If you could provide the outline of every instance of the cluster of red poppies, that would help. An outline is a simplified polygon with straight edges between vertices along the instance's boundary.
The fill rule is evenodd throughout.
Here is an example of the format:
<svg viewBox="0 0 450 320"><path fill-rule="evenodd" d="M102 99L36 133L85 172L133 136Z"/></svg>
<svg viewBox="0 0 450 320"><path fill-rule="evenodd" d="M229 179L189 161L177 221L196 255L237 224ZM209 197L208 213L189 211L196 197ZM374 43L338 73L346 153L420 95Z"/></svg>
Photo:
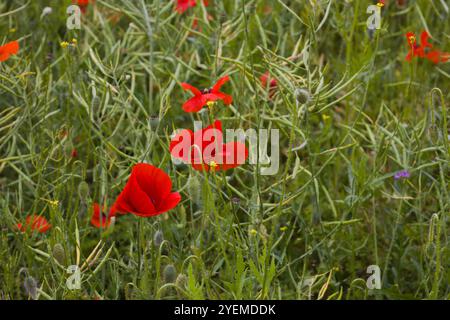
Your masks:
<svg viewBox="0 0 450 320"><path fill-rule="evenodd" d="M426 31L422 31L421 36L420 45L417 44L416 37L414 33L410 32L407 33L406 36L410 49L406 57L406 61L411 61L413 57L425 58L431 61L436 64L440 62L444 62L448 61L450 57L449 53L442 52L434 49L432 44L428 42L429 35Z"/></svg>
<svg viewBox="0 0 450 320"><path fill-rule="evenodd" d="M182 196L177 192L171 192L172 184L169 176L162 170L146 163L139 163L134 166L128 181L107 214L103 213L106 209L97 203L93 203L91 224L99 228L107 228L117 213L124 214L129 213L142 217L148 217L155 216L173 209L180 201ZM236 167L244 163L248 157L248 151L244 143L238 142L223 143L222 121L216 120L206 128L194 132L188 129L184 129L172 138L169 149L172 156L186 163L191 164L194 170L209 171L228 170ZM231 79L227 76L223 76L209 89L201 90L187 83L181 83L182 88L191 92L193 96L182 105L182 109L187 113L198 112L205 106L212 108L218 101L222 101L225 105L230 105L233 100L231 96L220 91L222 86ZM432 45L428 42L429 34L424 31L421 35L421 45L417 44L414 33L409 32L406 36L410 47L406 60L411 61L413 57L425 58L435 63L444 62L449 59L449 54L434 50ZM25 218L25 224L20 223L16 226L22 231L30 229L45 233L52 227L42 215L31 215ZM0 47L0 62L5 61L11 56L17 54L19 50L19 41L12 41ZM270 100L274 96L278 81L267 72L260 77L262 87L268 90ZM197 4L197 0L177 0L176 9L180 14ZM73 0L84 12L93 0ZM208 0L203 0L203 5L208 6ZM397 0L398 4L403 5L405 1ZM385 0L380 0L379 3L384 6ZM76 153L71 154L75 157Z"/></svg>

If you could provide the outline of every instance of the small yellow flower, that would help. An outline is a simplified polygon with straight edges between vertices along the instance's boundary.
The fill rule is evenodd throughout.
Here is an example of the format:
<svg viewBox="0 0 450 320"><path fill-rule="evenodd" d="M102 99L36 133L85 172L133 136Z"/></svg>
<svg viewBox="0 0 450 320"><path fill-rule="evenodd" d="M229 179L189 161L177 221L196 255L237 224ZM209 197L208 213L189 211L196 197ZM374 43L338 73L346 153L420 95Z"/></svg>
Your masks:
<svg viewBox="0 0 450 320"><path fill-rule="evenodd" d="M286 226L282 226L284 227L280 227L280 231L284 232L289 228Z"/></svg>
<svg viewBox="0 0 450 320"><path fill-rule="evenodd" d="M72 42L72 45L76 46L77 44L77 39L73 38L71 42Z"/></svg>
<svg viewBox="0 0 450 320"><path fill-rule="evenodd" d="M384 3L380 2L379 3L378 1L377 6L381 7L380 8L384 6Z"/></svg>
<svg viewBox="0 0 450 320"><path fill-rule="evenodd" d="M217 103L215 101L209 101L205 104L209 107L208 108L212 109L211 108Z"/></svg>
<svg viewBox="0 0 450 320"><path fill-rule="evenodd" d="M49 204L53 207L57 207L59 205L59 201L57 200L49 200Z"/></svg>
<svg viewBox="0 0 450 320"><path fill-rule="evenodd" d="M328 121L326 120L330 119L330 116L326 115L327 114L322 114L322 117L323 121Z"/></svg>
<svg viewBox="0 0 450 320"><path fill-rule="evenodd" d="M10 28L9 31L11 33L15 33L17 31L16 28Z"/></svg>
<svg viewBox="0 0 450 320"><path fill-rule="evenodd" d="M213 159L211 162L210 160L209 166L214 169L215 169L219 166Z"/></svg>
<svg viewBox="0 0 450 320"><path fill-rule="evenodd" d="M253 229L252 229L248 232L252 235L256 235L258 233L257 230Z"/></svg>
<svg viewBox="0 0 450 320"><path fill-rule="evenodd" d="M69 42L65 41L64 41L60 43L60 46L64 49L68 47L70 45Z"/></svg>

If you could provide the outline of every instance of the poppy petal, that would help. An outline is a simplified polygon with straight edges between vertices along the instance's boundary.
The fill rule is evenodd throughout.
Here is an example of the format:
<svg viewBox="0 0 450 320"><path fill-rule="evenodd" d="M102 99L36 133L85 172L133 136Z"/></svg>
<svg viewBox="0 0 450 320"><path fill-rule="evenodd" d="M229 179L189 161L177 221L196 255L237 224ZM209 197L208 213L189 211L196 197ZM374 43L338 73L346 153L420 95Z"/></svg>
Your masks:
<svg viewBox="0 0 450 320"><path fill-rule="evenodd" d="M222 100L225 105L230 105L232 102L233 101L232 96L226 94L221 92L216 92L218 93L209 94L215 96L215 100Z"/></svg>
<svg viewBox="0 0 450 320"><path fill-rule="evenodd" d="M139 213L147 215L151 215L156 211L151 199L147 195L141 188L138 182L137 183L136 175L132 173L125 187L122 192L118 197L116 201L116 208L119 212L123 213L132 213L136 214Z"/></svg>
<svg viewBox="0 0 450 320"><path fill-rule="evenodd" d="M185 112L197 112L201 110L204 105L205 105L207 100L205 99L204 95L199 95L201 96L195 96L184 103L182 107Z"/></svg>
<svg viewBox="0 0 450 320"><path fill-rule="evenodd" d="M172 156L176 158L180 159L187 163L190 161L191 146L193 142L193 137L194 133L188 129L183 129L173 138L172 138L170 143L169 150Z"/></svg>
<svg viewBox="0 0 450 320"><path fill-rule="evenodd" d="M218 160L219 158L221 163L220 166L220 170L226 170L230 169L235 168L245 163L248 157L248 150L243 142L230 142L223 145L222 153L218 155Z"/></svg>
<svg viewBox="0 0 450 320"><path fill-rule="evenodd" d="M132 170L132 174L134 174L140 187L147 195L152 201L155 208L159 208L163 201L168 196L170 192L172 187L172 183L169 176L165 172L158 168L149 164L143 163L139 163L134 166Z"/></svg>
<svg viewBox="0 0 450 320"><path fill-rule="evenodd" d="M212 90L213 93L217 93L224 84L230 80L229 76L228 75L219 79L213 87Z"/></svg>
<svg viewBox="0 0 450 320"><path fill-rule="evenodd" d="M195 96L199 96L202 95L201 91L195 87L187 83L181 83L181 86L185 89L183 90L188 90L192 92Z"/></svg>
<svg viewBox="0 0 450 320"><path fill-rule="evenodd" d="M19 45L18 41L13 41L8 43L4 46L6 51L11 55L16 55L18 53L19 49Z"/></svg>
<svg viewBox="0 0 450 320"><path fill-rule="evenodd" d="M158 213L156 214L161 214L170 210L176 207L181 200L181 196L178 192L175 192L171 193L164 199L163 204L162 206L158 208Z"/></svg>

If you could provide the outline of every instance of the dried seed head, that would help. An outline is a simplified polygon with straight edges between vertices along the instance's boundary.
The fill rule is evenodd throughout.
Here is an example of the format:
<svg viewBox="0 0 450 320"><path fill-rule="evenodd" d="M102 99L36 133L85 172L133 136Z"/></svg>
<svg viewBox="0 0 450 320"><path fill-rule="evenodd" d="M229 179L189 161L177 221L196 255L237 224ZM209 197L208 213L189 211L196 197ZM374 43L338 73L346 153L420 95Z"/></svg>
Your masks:
<svg viewBox="0 0 450 320"><path fill-rule="evenodd" d="M170 264L166 266L163 271L164 281L167 283L172 283L175 281L177 276L175 267L171 264Z"/></svg>
<svg viewBox="0 0 450 320"><path fill-rule="evenodd" d="M65 253L64 248L61 243L56 243L53 248L53 249L52 253L54 258L59 264L64 265L65 263Z"/></svg>
<svg viewBox="0 0 450 320"><path fill-rule="evenodd" d="M311 99L311 94L307 89L303 88L299 88L295 90L295 95L296 99L299 104L307 104Z"/></svg>
<svg viewBox="0 0 450 320"><path fill-rule="evenodd" d="M29 276L25 279L25 280L23 284L26 294L34 300L38 299L37 298L37 284L36 280L33 277Z"/></svg>
<svg viewBox="0 0 450 320"><path fill-rule="evenodd" d="M162 232L163 231L157 230L154 235L153 242L154 240L154 245L159 248L164 240L164 236Z"/></svg>

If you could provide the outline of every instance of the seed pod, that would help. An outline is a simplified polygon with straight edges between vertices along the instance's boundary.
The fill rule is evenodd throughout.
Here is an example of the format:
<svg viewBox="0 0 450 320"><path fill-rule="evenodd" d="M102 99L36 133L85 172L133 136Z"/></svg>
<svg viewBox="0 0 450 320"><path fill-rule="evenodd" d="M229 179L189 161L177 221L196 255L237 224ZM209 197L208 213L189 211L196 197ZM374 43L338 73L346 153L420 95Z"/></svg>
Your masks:
<svg viewBox="0 0 450 320"><path fill-rule="evenodd" d="M164 236L162 232L159 230L158 229L154 235L153 242L154 240L154 245L159 248L164 240Z"/></svg>
<svg viewBox="0 0 450 320"><path fill-rule="evenodd" d="M192 202L197 205L201 205L201 185L199 180L196 175L191 175L188 180L187 185L187 189L190 196Z"/></svg>
<svg viewBox="0 0 450 320"><path fill-rule="evenodd" d="M86 200L89 196L90 191L89 189L89 185L84 181L83 181L79 184L78 189L78 194L79 196L82 201L86 201Z"/></svg>
<svg viewBox="0 0 450 320"><path fill-rule="evenodd" d="M98 108L100 105L101 101L99 97L95 96L94 98L93 96L92 102L92 106L94 109L98 109Z"/></svg>
<svg viewBox="0 0 450 320"><path fill-rule="evenodd" d="M52 253L54 258L59 264L64 265L65 263L65 253L64 248L61 243L56 243L53 248L53 249Z"/></svg>
<svg viewBox="0 0 450 320"><path fill-rule="evenodd" d="M25 290L26 294L34 300L38 299L37 298L37 283L35 279L33 277L29 276L25 279L25 280L23 285Z"/></svg>
<svg viewBox="0 0 450 320"><path fill-rule="evenodd" d="M170 264L165 267L163 272L164 280L167 283L173 283L176 279L177 276L175 267L171 264Z"/></svg>
<svg viewBox="0 0 450 320"><path fill-rule="evenodd" d="M159 115L151 115L149 119L149 123L151 127L151 128L155 128L159 125L160 121L160 119Z"/></svg>

